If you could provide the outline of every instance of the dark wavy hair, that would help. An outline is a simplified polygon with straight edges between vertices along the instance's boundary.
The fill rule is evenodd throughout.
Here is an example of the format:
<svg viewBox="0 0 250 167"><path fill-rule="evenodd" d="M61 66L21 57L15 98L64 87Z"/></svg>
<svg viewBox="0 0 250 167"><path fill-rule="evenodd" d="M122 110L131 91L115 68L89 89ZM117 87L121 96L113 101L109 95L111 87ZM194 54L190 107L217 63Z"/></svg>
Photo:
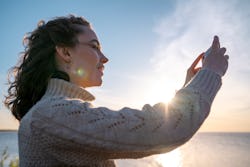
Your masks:
<svg viewBox="0 0 250 167"><path fill-rule="evenodd" d="M77 36L79 33L83 33L83 29L81 29L79 25L84 26L91 27L89 22L83 18L70 15L65 17L57 17L51 20L46 23L44 21L40 21L37 28L33 31L27 34L24 39L25 49L20 60L17 65L11 68L9 72L10 75L8 79L9 86L8 90L8 94L5 98L4 102L7 108L11 110L12 114L20 121L22 118L37 101L39 101L44 94L49 80L56 73L58 73L57 67L55 59L56 46L64 46L73 47L78 43ZM68 74L65 74L64 77L69 80Z"/></svg>

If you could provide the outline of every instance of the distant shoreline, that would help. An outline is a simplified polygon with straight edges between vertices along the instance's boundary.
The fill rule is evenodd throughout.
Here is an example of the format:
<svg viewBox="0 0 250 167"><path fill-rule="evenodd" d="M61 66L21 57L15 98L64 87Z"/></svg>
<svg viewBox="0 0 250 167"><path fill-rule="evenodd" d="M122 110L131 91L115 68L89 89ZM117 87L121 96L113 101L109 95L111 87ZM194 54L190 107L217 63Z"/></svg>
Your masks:
<svg viewBox="0 0 250 167"><path fill-rule="evenodd" d="M231 131L233 132L226 132L220 131L222 132L218 132L214 131L216 132L211 131L207 131L207 132L206 131L204 132L200 131L202 132L196 132L202 134L202 133L215 133L213 134L217 133L221 133L222 135L222 133L227 134L232 133L250 133L250 132L246 132L248 131L244 132L245 131L242 132L241 131L239 132ZM0 132L16 132L19 130L15 129L0 129Z"/></svg>
<svg viewBox="0 0 250 167"><path fill-rule="evenodd" d="M1 129L0 132L17 132L19 130L9 129Z"/></svg>

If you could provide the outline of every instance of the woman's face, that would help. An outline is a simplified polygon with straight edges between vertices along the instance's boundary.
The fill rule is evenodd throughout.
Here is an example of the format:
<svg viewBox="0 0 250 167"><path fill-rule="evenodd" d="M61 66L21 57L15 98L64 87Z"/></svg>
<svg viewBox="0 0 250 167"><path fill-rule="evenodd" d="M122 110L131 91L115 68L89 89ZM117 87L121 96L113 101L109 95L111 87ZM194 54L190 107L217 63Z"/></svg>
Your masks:
<svg viewBox="0 0 250 167"><path fill-rule="evenodd" d="M70 77L70 81L82 87L100 86L102 83L102 78L104 70L104 64L108 62L108 60L101 51L100 44L96 35L94 31L86 26L81 26L84 30L84 32L78 35L78 39L79 43L74 47L69 49L70 56L71 60L69 64L69 66L70 70L68 72Z"/></svg>

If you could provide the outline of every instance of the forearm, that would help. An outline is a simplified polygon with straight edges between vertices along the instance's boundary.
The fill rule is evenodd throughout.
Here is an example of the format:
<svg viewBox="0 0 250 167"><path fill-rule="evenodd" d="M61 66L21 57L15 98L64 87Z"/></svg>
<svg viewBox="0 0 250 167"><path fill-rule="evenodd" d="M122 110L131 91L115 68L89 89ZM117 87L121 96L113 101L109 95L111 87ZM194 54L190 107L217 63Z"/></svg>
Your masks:
<svg viewBox="0 0 250 167"><path fill-rule="evenodd" d="M197 91L198 92L199 92L209 105L211 105L216 95L222 84L221 78L219 75L212 71L207 69L201 69L193 79L187 85L184 89L188 89Z"/></svg>

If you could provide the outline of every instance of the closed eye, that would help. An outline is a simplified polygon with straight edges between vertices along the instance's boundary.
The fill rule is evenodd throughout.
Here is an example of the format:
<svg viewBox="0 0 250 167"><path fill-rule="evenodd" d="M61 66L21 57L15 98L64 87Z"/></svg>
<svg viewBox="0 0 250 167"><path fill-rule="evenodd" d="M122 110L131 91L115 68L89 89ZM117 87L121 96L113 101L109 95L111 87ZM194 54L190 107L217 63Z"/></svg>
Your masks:
<svg viewBox="0 0 250 167"><path fill-rule="evenodd" d="M96 40L94 40L96 39L92 40L89 42L79 42L79 44L83 45L87 45L92 48L96 50L97 51L101 51L101 47L100 43Z"/></svg>
<svg viewBox="0 0 250 167"><path fill-rule="evenodd" d="M101 46L97 44L90 44L90 46L94 49L98 50L99 52L101 50Z"/></svg>

